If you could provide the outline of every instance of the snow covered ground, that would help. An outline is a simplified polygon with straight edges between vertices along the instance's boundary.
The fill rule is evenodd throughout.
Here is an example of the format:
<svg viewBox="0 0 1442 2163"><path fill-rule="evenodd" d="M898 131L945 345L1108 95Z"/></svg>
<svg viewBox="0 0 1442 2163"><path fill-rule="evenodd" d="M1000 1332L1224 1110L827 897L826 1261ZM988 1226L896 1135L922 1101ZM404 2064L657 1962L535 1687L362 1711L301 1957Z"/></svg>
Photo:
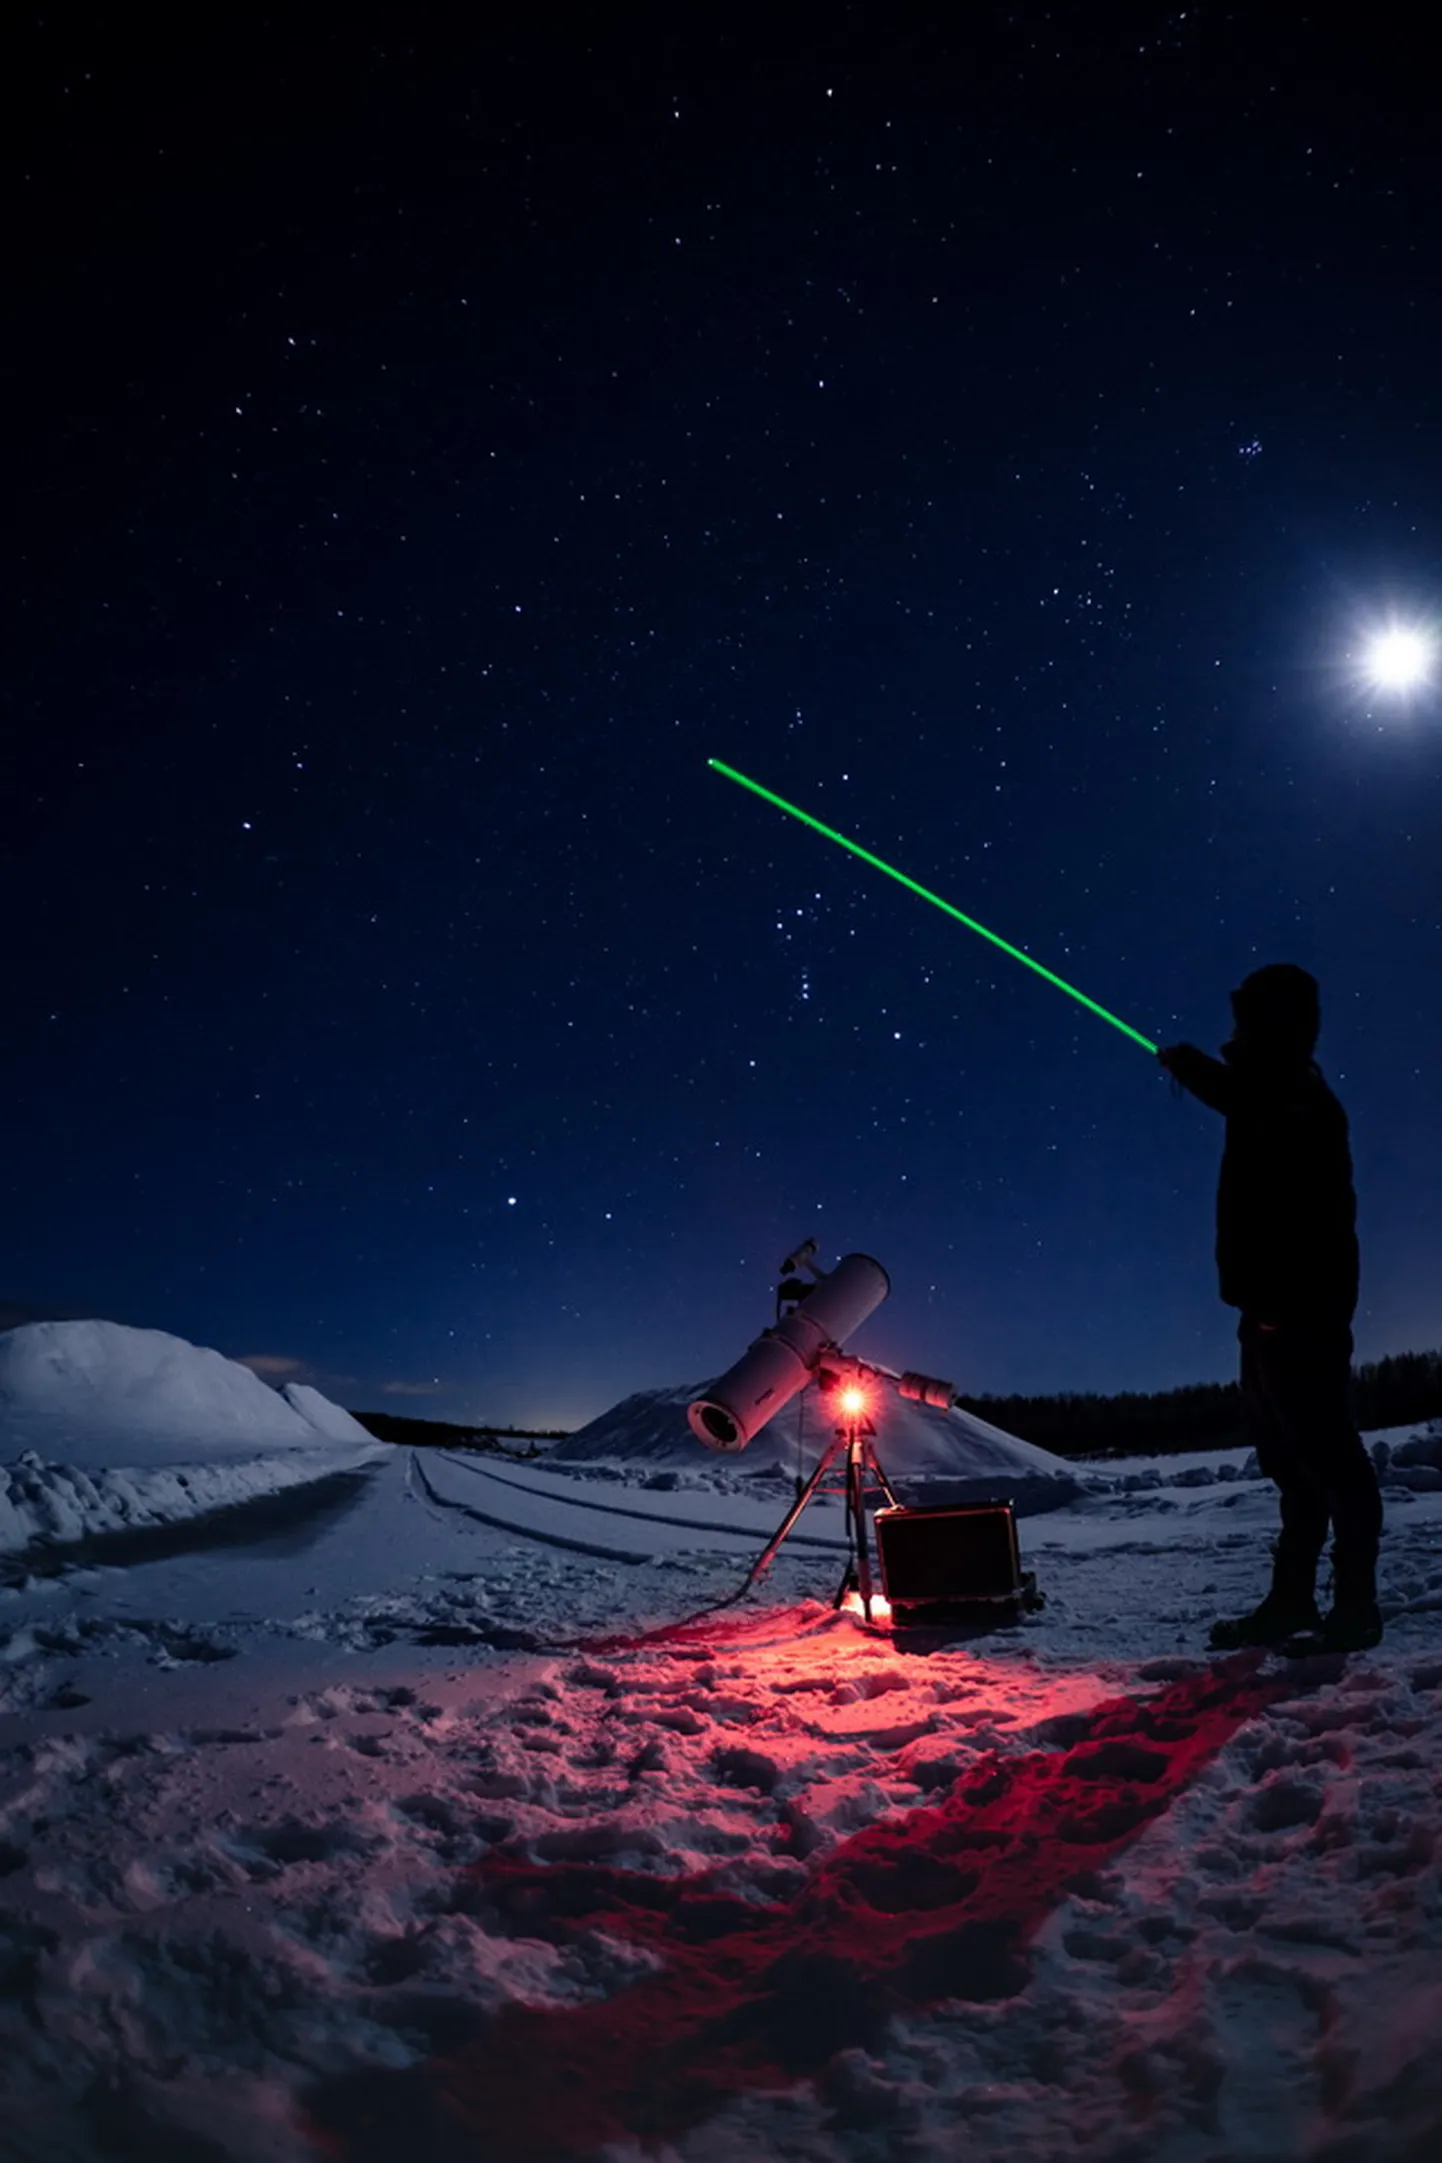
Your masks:
<svg viewBox="0 0 1442 2163"><path fill-rule="evenodd" d="M350 1415L305 1385L274 1392L246 1367L165 1333L97 1321L34 1324L0 1333L0 1559L107 1535L175 1525L316 1481L356 1473L387 1453Z"/></svg>
<svg viewBox="0 0 1442 2163"><path fill-rule="evenodd" d="M1442 1437L1427 1436L1388 1467L1383 1646L1351 1660L1205 1659L1208 1619L1249 1604L1264 1582L1275 1500L1238 1453L1087 1468L1074 1498L1020 1526L1047 1607L991 1634L896 1633L829 1606L841 1565L838 1506L815 1503L754 1595L726 1605L791 1495L785 1465L541 1463L373 1448L341 1435L339 1469L292 1432L314 1475L245 1510L182 1521L158 1544L151 1518L89 1546L15 1544L0 1601L0 2127L21 2163L137 2156L181 2163L580 2158L926 2163L973 2155L1136 2163L1420 2163L1442 2152L1442 1790ZM66 1382L69 1448L93 1480L126 1466L135 1432L99 1409L87 1431ZM217 1457L200 1392L189 1409L190 1470L286 1458L276 1441ZM26 1447L51 1475L65 1462L32 1372ZM187 1470L179 1433L161 1470Z"/></svg>

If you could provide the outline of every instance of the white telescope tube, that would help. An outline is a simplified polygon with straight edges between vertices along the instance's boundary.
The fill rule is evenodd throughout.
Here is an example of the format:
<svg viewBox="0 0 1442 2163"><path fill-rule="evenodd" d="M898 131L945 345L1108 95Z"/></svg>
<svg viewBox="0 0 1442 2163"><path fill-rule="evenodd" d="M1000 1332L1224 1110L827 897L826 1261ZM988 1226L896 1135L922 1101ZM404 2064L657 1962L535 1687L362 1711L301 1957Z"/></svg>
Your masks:
<svg viewBox="0 0 1442 2163"><path fill-rule="evenodd" d="M737 1453L811 1379L824 1352L840 1344L890 1293L889 1277L880 1264L866 1255L854 1254L844 1257L781 1322L764 1332L711 1389L688 1405L688 1420L694 1433L708 1448Z"/></svg>

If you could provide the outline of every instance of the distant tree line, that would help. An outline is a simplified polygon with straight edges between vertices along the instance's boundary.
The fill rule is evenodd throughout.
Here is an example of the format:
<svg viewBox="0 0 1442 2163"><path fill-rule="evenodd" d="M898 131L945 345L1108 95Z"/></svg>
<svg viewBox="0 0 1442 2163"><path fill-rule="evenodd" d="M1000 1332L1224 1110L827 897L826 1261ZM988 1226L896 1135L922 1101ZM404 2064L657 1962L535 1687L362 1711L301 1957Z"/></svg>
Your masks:
<svg viewBox="0 0 1442 2163"><path fill-rule="evenodd" d="M1062 1456L1083 1457L1222 1448L1244 1443L1239 1392L1236 1383L1208 1383L1151 1393L978 1396L958 1399L964 1408L1004 1430ZM1375 1429L1442 1417L1442 1351L1394 1354L1356 1369L1357 1418L1362 1429Z"/></svg>
<svg viewBox="0 0 1442 2163"><path fill-rule="evenodd" d="M526 1430L508 1426L476 1426L411 1417L385 1412L357 1410L350 1414L376 1438L413 1447L464 1448L505 1452L514 1455L536 1454L536 1450L506 1450L509 1442L535 1443L564 1439L568 1430Z"/></svg>

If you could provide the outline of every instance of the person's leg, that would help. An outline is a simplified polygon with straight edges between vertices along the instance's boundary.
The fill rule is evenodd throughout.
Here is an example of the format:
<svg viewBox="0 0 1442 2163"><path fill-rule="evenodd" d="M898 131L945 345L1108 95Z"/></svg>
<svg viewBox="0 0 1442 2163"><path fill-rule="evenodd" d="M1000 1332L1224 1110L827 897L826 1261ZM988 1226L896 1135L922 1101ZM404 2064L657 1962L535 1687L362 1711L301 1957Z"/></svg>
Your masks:
<svg viewBox="0 0 1442 2163"><path fill-rule="evenodd" d="M1296 1606L1314 1601L1317 1570L1330 1519L1327 1492L1301 1445L1297 1419L1296 1359L1286 1330L1247 1322L1243 1324L1242 1389L1244 1411L1261 1470L1279 1487L1281 1528L1274 1555L1273 1595Z"/></svg>
<svg viewBox="0 0 1442 2163"><path fill-rule="evenodd" d="M1286 1412L1285 1392L1279 1390L1272 1344L1273 1334L1245 1316L1237 1331L1241 1350L1240 1379L1244 1432L1256 1451L1260 1469L1279 1489L1281 1527L1274 1554L1271 1588L1258 1607L1247 1615L1217 1623L1211 1633L1211 1644L1218 1649L1281 1643L1290 1636L1318 1625L1315 1601L1316 1572L1328 1525L1327 1497L1298 1450Z"/></svg>
<svg viewBox="0 0 1442 2163"><path fill-rule="evenodd" d="M1278 1333L1277 1395L1283 1423L1295 1437L1297 1451L1322 1497L1333 1531L1333 1613L1340 1629L1355 1623L1365 1636L1373 1625L1381 1632L1376 1612L1376 1570L1383 1516L1381 1496L1375 1469L1355 1425L1351 1375L1352 1335L1347 1327L1295 1327Z"/></svg>

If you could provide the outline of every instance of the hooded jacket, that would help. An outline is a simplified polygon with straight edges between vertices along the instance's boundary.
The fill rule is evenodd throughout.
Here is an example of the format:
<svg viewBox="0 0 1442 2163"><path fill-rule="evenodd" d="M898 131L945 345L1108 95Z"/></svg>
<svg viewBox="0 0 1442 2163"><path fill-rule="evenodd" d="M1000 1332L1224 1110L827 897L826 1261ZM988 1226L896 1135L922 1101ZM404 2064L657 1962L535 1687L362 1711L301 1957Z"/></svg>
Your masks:
<svg viewBox="0 0 1442 2163"><path fill-rule="evenodd" d="M1226 1137L1217 1194L1216 1253L1222 1300L1253 1320L1349 1325L1357 1303L1359 1271L1355 1197L1346 1114L1310 1057L1247 1054L1236 1045L1225 1047L1225 1065L1190 1045L1177 1047L1167 1063L1183 1086L1226 1118Z"/></svg>

